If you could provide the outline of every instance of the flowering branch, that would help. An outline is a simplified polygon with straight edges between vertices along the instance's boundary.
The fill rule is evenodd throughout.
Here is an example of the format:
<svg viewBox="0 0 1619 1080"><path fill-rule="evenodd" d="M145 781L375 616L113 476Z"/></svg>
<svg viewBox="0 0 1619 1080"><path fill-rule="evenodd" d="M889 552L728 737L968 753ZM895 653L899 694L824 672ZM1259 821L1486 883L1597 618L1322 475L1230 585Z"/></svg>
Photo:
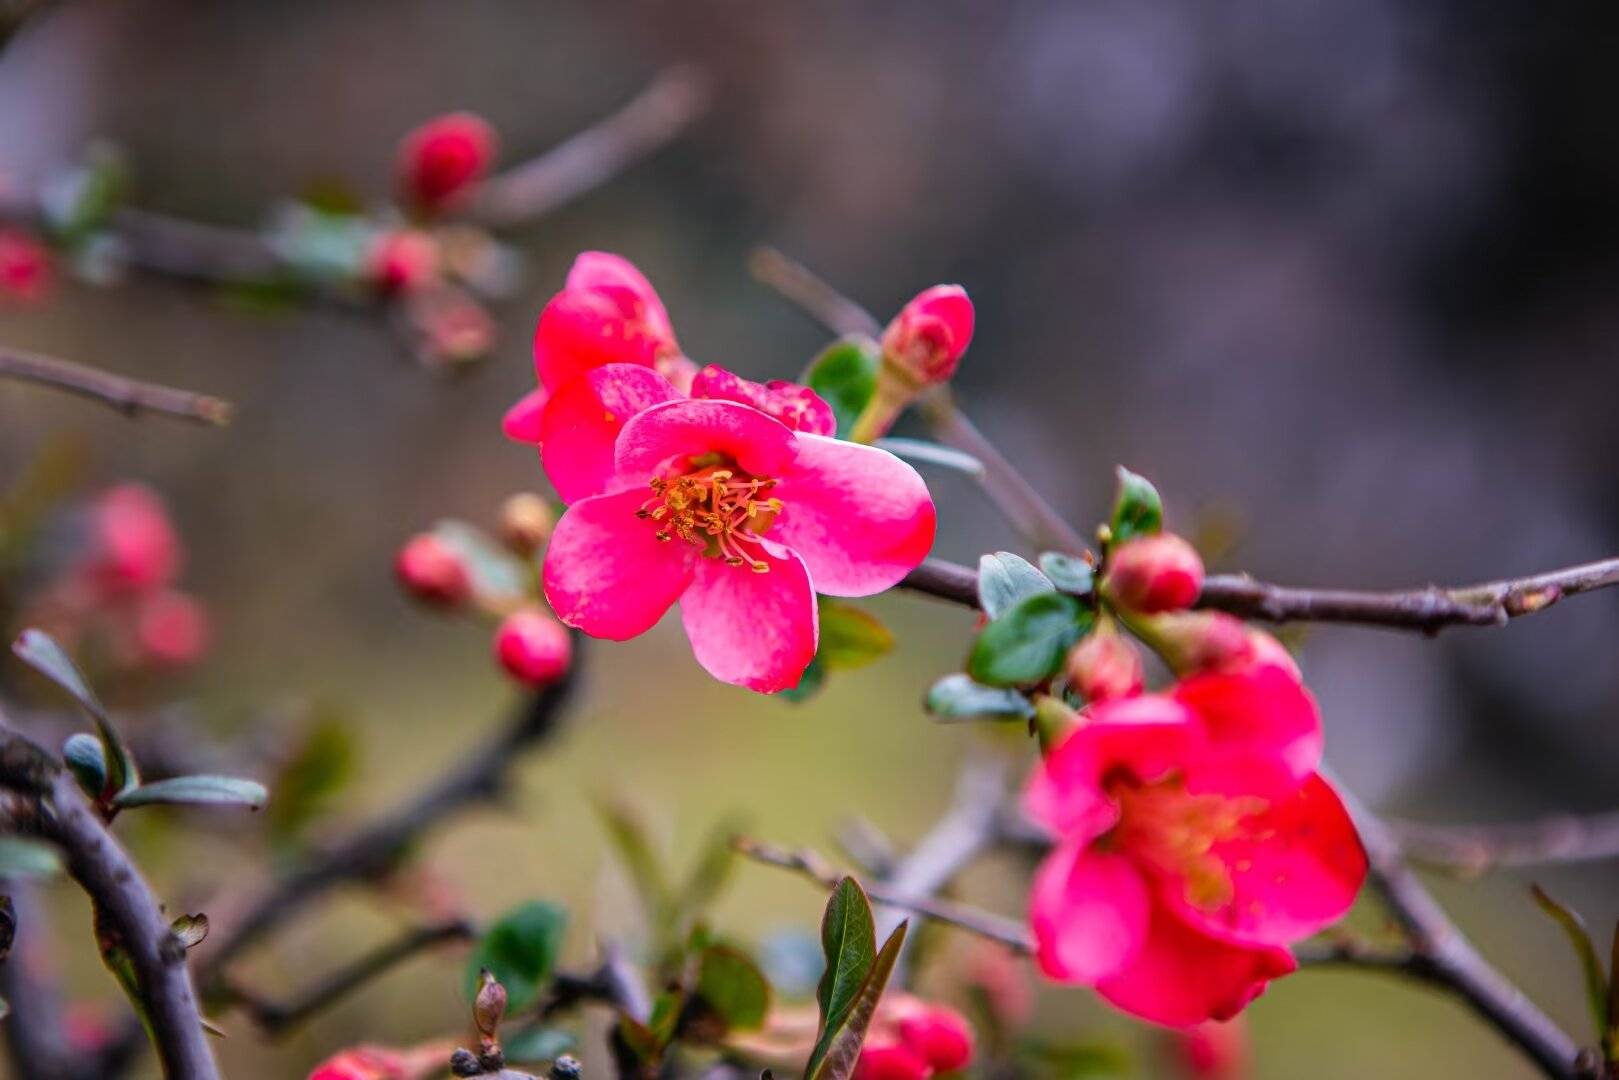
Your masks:
<svg viewBox="0 0 1619 1080"><path fill-rule="evenodd" d="M1493 825L1438 825L1410 822L1388 822L1409 857L1419 862L1475 874L1493 868L1590 861L1619 857L1619 812L1613 811L1588 815L1555 815L1533 820Z"/></svg>
<svg viewBox="0 0 1619 1080"><path fill-rule="evenodd" d="M147 412L221 426L229 423L234 408L230 403L215 397L129 378L97 368L36 353L0 346L0 377L36 383L93 399L132 417Z"/></svg>

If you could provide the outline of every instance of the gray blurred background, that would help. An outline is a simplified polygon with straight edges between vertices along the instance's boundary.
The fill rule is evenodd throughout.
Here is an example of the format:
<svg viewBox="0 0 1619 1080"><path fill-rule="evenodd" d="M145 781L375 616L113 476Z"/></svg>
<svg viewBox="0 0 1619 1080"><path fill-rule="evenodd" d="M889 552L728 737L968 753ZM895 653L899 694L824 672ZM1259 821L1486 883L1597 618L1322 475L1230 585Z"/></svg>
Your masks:
<svg viewBox="0 0 1619 1080"><path fill-rule="evenodd" d="M544 483L531 453L500 438L501 411L533 382L526 348L534 317L581 248L615 250L637 261L664 295L688 355L760 378L793 376L827 336L747 276L750 247L778 244L884 315L924 285L958 280L978 303L978 336L957 380L969 412L1077 524L1101 517L1119 461L1157 481L1175 526L1202 541L1214 564L1287 583L1380 586L1467 581L1553 567L1619 552L1619 364L1618 10L1609 5L1338 0L740 4L71 1L37 21L0 56L0 168L27 183L104 135L124 146L135 172L134 205L251 227L275 198L335 177L384 199L396 140L428 115L467 107L498 126L507 162L539 152L626 100L665 62L695 59L719 78L718 107L685 141L511 239L529 259L523 295L501 308L503 344L484 368L453 382L414 367L378 321L326 309L259 316L149 277L104 290L70 283L42 310L0 309L0 340L220 394L240 404L225 432L118 416L31 388L0 384L0 476L64 430L86 442L92 481L140 477L169 496L193 553L185 580L214 610L216 649L185 688L227 735L291 696L344 701L364 728L363 780L342 806L351 819L404 793L511 702L479 628L420 615L395 592L388 564L402 539L442 515L489 522L504 494ZM675 624L630 644L594 648L587 696L558 748L527 766L515 813L482 816L432 840L426 855L482 915L537 894L574 904L573 954L634 923L634 907L602 844L588 796L627 794L684 854L723 811L742 808L763 837L821 845L850 805L906 840L948 801L954 763L979 733L931 726L916 704L928 680L956 666L972 629L966 614L898 595L874 604L902 635L899 652L798 709L712 683L697 669ZM1313 629L1301 657L1326 714L1330 755L1344 780L1380 807L1432 820L1496 819L1619 802L1619 595L1609 592L1496 631L1457 630L1434 641L1365 629ZM1530 1076L1495 1036L1433 993L1366 976L1307 973L1279 984L1250 1011L1261 1077ZM232 1077L295 1077L339 1044L460 1031L459 957L419 959L272 1050L238 1022L220 1051ZM1465 928L1567 1026L1588 1039L1574 961L1515 873L1438 888ZM267 989L289 986L398 922L353 892L254 957L249 969ZM170 895L206 897L263 871L220 839L142 851ZM811 923L821 899L803 883L749 866L721 910L738 933ZM971 486L939 476L942 557L1018 544ZM88 997L114 997L67 889L55 896L67 978ZM1610 866L1538 876L1604 934L1619 914ZM1136 1035L1080 990L1044 994L1039 1023L1050 1033ZM1015 911L1017 884L993 865L967 879L972 898Z"/></svg>

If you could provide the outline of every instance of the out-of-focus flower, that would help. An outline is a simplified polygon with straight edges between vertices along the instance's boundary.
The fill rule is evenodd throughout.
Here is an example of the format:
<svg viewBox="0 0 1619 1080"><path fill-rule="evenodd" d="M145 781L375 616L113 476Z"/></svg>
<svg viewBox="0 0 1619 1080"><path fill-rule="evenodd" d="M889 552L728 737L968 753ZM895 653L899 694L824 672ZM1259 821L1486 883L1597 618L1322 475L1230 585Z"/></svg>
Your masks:
<svg viewBox="0 0 1619 1080"><path fill-rule="evenodd" d="M572 642L568 632L555 618L537 608L525 608L506 617L497 629L494 639L494 651L499 664L516 680L529 686L542 687L555 683L567 673L572 659Z"/></svg>
<svg viewBox="0 0 1619 1080"><path fill-rule="evenodd" d="M949 1007L925 1001L912 995L900 993L887 996L880 1002L857 1062L854 1075L859 1080L925 1080L937 1073L957 1072L970 1064L974 1053L974 1035L971 1027L963 1016Z"/></svg>
<svg viewBox="0 0 1619 1080"><path fill-rule="evenodd" d="M459 552L433 533L422 533L411 538L399 551L395 560L396 579L411 595L427 603L443 607L453 607L464 603L471 595L470 576Z"/></svg>
<svg viewBox="0 0 1619 1080"><path fill-rule="evenodd" d="M115 593L141 592L170 584L179 572L182 556L180 542L161 498L147 486L127 482L108 489L96 500L91 510L89 571L102 589Z"/></svg>
<svg viewBox="0 0 1619 1080"><path fill-rule="evenodd" d="M434 1042L402 1050L379 1046L365 1045L345 1049L316 1066L306 1080L423 1080L427 1077L442 1074L454 1044L445 1042Z"/></svg>
<svg viewBox="0 0 1619 1080"><path fill-rule="evenodd" d="M142 656L149 661L166 667L181 667L196 662L207 649L210 632L208 617L202 605L186 594L171 589L149 595L141 600L136 615L136 640Z"/></svg>
<svg viewBox="0 0 1619 1080"><path fill-rule="evenodd" d="M0 300L9 297L28 304L37 303L46 298L54 282L54 274L50 252L36 237L20 229L0 227Z"/></svg>
<svg viewBox="0 0 1619 1080"><path fill-rule="evenodd" d="M433 119L407 135L400 145L397 167L398 186L402 203L420 212L432 213L448 209L460 201L472 187L488 173L496 157L498 141L495 131L485 120L471 113L459 112Z"/></svg>
<svg viewBox="0 0 1619 1080"><path fill-rule="evenodd" d="M390 294L415 290L437 279L439 271L439 257L437 245L432 237L423 231L414 229L399 229L382 233L375 239L366 255L364 273L367 281L382 292Z"/></svg>
<svg viewBox="0 0 1619 1080"><path fill-rule="evenodd" d="M933 540L936 510L916 470L885 451L798 431L750 406L723 400L669 399L668 383L642 367L615 365L588 373L596 399L612 406L576 407L565 388L547 407L543 462L554 485L572 504L557 525L543 566L546 596L563 621L593 636L623 640L649 630L677 599L697 660L716 678L766 693L795 687L815 652L819 633L815 594L864 597L893 586L925 557Z"/></svg>
<svg viewBox="0 0 1619 1080"><path fill-rule="evenodd" d="M1183 680L1170 692L1103 702L1047 756L1024 792L1026 813L1050 830L1058 843L1037 872L1029 904L1041 970L1059 981L1090 985L1117 1007L1151 1021L1177 1027L1234 1016L1273 979L1294 970L1296 962L1285 946L1324 928L1347 912L1366 873L1365 856L1343 804L1316 771L1322 747L1319 720L1312 698L1288 671L1266 664L1242 674L1203 674Z"/></svg>
<svg viewBox="0 0 1619 1080"><path fill-rule="evenodd" d="M1185 609L1195 602L1201 591L1204 573L1201 558L1188 542L1175 534L1164 533L1156 535L1139 537L1122 544L1109 553L1103 584L1104 592L1111 601L1131 611L1153 613Z"/></svg>
<svg viewBox="0 0 1619 1080"><path fill-rule="evenodd" d="M1241 1016L1227 1022L1208 1022L1174 1034L1172 1048L1175 1061L1188 1080L1240 1080L1248 1074L1249 1049L1245 1023Z"/></svg>
<svg viewBox="0 0 1619 1080"><path fill-rule="evenodd" d="M1221 612L1187 611L1160 614L1139 620L1136 624L1149 638L1155 650L1178 675L1199 672L1239 673L1268 665L1281 668L1298 680L1300 673L1296 663L1286 649L1273 635L1249 626L1235 617Z"/></svg>
<svg viewBox="0 0 1619 1080"><path fill-rule="evenodd" d="M932 1074L932 1070L921 1056L904 1043L879 1039L874 1040L869 1038L863 1046L853 1074L855 1080L927 1080Z"/></svg>
<svg viewBox="0 0 1619 1080"><path fill-rule="evenodd" d="M1140 654L1127 638L1114 630L1099 628L1081 639L1070 652L1066 661L1065 670L1070 683L1091 704L1140 694L1144 683L1144 665Z"/></svg>
<svg viewBox="0 0 1619 1080"><path fill-rule="evenodd" d="M410 321L419 338L419 350L425 362L436 365L454 365L470 363L488 355L494 346L497 328L487 310L465 290L441 281L406 293Z"/></svg>
<svg viewBox="0 0 1619 1080"><path fill-rule="evenodd" d="M907 373L919 386L945 382L953 376L973 337L975 317L973 305L964 289L957 285L938 285L925 290L905 305L884 330L881 343L884 361Z"/></svg>

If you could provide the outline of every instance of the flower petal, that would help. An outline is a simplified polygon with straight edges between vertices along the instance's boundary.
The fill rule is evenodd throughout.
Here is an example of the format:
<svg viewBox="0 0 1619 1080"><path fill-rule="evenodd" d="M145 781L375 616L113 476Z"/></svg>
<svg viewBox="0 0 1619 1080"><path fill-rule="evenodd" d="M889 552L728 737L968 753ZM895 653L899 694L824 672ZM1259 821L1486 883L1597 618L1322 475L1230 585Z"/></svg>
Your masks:
<svg viewBox="0 0 1619 1080"><path fill-rule="evenodd" d="M1183 896L1166 894L1165 899L1188 922L1214 936L1239 943L1285 945L1308 936L1339 920L1351 906L1367 873L1366 856L1348 814L1337 795L1323 778L1314 774L1294 792L1241 821L1237 834L1216 841L1209 854L1225 865L1232 884L1230 896L1216 907L1203 907L1187 902Z"/></svg>
<svg viewBox="0 0 1619 1080"><path fill-rule="evenodd" d="M916 296L907 306L914 314L928 315L941 320L950 331L952 348L958 356L968 348L974 334L975 322L974 307L965 290L960 285L936 285L925 290Z"/></svg>
<svg viewBox="0 0 1619 1080"><path fill-rule="evenodd" d="M785 505L770 537L791 547L805 559L818 592L836 596L864 596L883 591L897 583L926 557L934 540L937 513L927 487L915 469L885 450L800 432L798 458L776 492Z"/></svg>
<svg viewBox="0 0 1619 1080"><path fill-rule="evenodd" d="M615 462L622 479L637 483L659 474L674 460L684 466L686 459L711 453L725 457L752 476L763 479L783 476L797 452L797 437L782 424L752 407L727 401L707 400L679 400L657 405L642 412L625 425L616 445Z"/></svg>
<svg viewBox="0 0 1619 1080"><path fill-rule="evenodd" d="M1132 960L1117 972L1097 982L1096 990L1118 1008L1143 1019L1167 1026L1186 1027L1212 1019L1225 1020L1236 1015L1266 988L1269 980L1291 973L1298 963L1287 950L1271 946L1250 947L1226 943L1203 934L1184 923L1163 907L1153 904L1147 936Z"/></svg>
<svg viewBox="0 0 1619 1080"><path fill-rule="evenodd" d="M1138 950L1147 934L1150 904L1147 886L1138 870L1123 856L1089 850L1087 842L1060 844L1041 865L1034 878L1030 898L1030 923L1036 939L1038 963L1045 975L1064 982L1089 985L1120 970Z"/></svg>
<svg viewBox="0 0 1619 1080"><path fill-rule="evenodd" d="M507 438L516 442L536 445L542 441L541 418L551 394L543 387L539 387L525 395L510 407L503 417L502 429Z"/></svg>
<svg viewBox="0 0 1619 1080"><path fill-rule="evenodd" d="M692 584L681 599L682 620L698 662L717 679L767 694L796 687L817 650L818 614L815 594L803 562L792 552L768 543L764 545L768 572L759 573L746 566L733 566L718 558L698 558Z"/></svg>
<svg viewBox="0 0 1619 1080"><path fill-rule="evenodd" d="M1208 750L1206 758L1188 773L1188 790L1271 795L1286 794L1314 772L1322 759L1323 737L1319 713L1312 695L1283 668L1268 663L1245 672L1198 674L1180 680L1173 696L1196 715L1206 735Z"/></svg>
<svg viewBox="0 0 1619 1080"><path fill-rule="evenodd" d="M653 331L673 340L671 325L665 308L658 294L647 278L629 260L611 253L591 251L578 255L566 279L566 289L593 290L625 290L637 299L644 320Z"/></svg>
<svg viewBox="0 0 1619 1080"><path fill-rule="evenodd" d="M649 630L689 586L698 553L694 546L679 542L659 542L654 525L634 515L647 496L640 489L582 499L570 506L559 521L547 549L543 570L545 596L560 620L594 637L625 640Z"/></svg>
<svg viewBox="0 0 1619 1080"><path fill-rule="evenodd" d="M586 372L558 389L541 416L540 437L542 461L548 477L565 503L607 491L614 476L614 445L626 422L651 406L679 398L678 392L661 376L649 368L625 364L612 364Z"/></svg>
<svg viewBox="0 0 1619 1080"><path fill-rule="evenodd" d="M541 312L533 342L535 366L540 384L554 391L586 371L611 363L626 363L649 367L674 346L671 339L645 322L642 303L626 288L607 289L571 289L558 293Z"/></svg>

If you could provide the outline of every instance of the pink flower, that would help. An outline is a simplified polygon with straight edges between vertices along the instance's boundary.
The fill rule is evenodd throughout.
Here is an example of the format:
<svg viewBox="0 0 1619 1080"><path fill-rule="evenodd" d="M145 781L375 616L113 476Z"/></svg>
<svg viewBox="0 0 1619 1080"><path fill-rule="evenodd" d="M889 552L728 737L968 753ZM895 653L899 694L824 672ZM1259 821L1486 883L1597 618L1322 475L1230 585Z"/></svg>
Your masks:
<svg viewBox="0 0 1619 1080"><path fill-rule="evenodd" d="M1183 680L1169 694L1150 694L1102 703L1046 758L1025 791L1025 810L1058 838L1031 886L1030 915L1042 971L1060 981L1090 985L1115 1006L1153 1022L1179 1027L1234 1016L1273 979L1297 966L1285 946L1330 925L1347 911L1366 873L1365 857L1342 802L1316 771L1322 749L1319 719L1310 694L1284 669L1265 664L1241 674L1202 674Z"/></svg>
<svg viewBox="0 0 1619 1080"><path fill-rule="evenodd" d="M494 649L497 660L510 676L523 684L536 687L552 685L568 672L572 656L572 642L568 632L556 619L535 607L513 612L502 621L494 638Z"/></svg>
<svg viewBox="0 0 1619 1080"><path fill-rule="evenodd" d="M497 137L492 127L481 118L470 113L460 112L439 117L414 130L401 142L397 166L398 187L404 203L416 210L430 213L448 208L461 199L491 168L497 152Z"/></svg>
<svg viewBox="0 0 1619 1080"><path fill-rule="evenodd" d="M207 615L201 604L191 597L181 592L169 590L156 593L141 600L136 616L136 640L145 659L165 667L181 667L194 663L207 649L210 631Z"/></svg>
<svg viewBox="0 0 1619 1080"><path fill-rule="evenodd" d="M0 299L9 296L28 304L41 302L50 291L54 279L50 251L32 235L19 229L0 227Z"/></svg>
<svg viewBox="0 0 1619 1080"><path fill-rule="evenodd" d="M964 289L956 285L938 285L925 290L906 304L885 329L881 344L885 358L908 374L915 383L923 385L948 381L953 375L973 336L975 317L974 308Z"/></svg>
<svg viewBox="0 0 1619 1080"><path fill-rule="evenodd" d="M123 483L107 490L96 501L91 512L91 551L89 568L94 579L103 590L114 593L142 592L169 584L177 577L182 557L180 542L160 497L148 487L135 483Z"/></svg>
<svg viewBox="0 0 1619 1080"><path fill-rule="evenodd" d="M885 451L798 430L755 408L729 400L687 399L649 368L619 364L593 370L559 390L544 411L543 463L556 489L572 504L557 524L544 564L545 594L562 621L593 636L623 641L649 630L676 601L699 664L722 680L767 693L795 687L817 648L818 626L815 594L864 597L893 586L925 557L933 540L936 511L916 470Z"/></svg>
<svg viewBox="0 0 1619 1080"><path fill-rule="evenodd" d="M858 1080L927 1080L935 1074L961 1071L970 1064L974 1055L974 1038L972 1028L961 1014L946 1006L928 1002L909 994L897 993L882 999L857 1061L854 1076Z"/></svg>
<svg viewBox="0 0 1619 1080"><path fill-rule="evenodd" d="M1109 554L1103 586L1110 600L1132 611L1147 613L1183 610L1195 602L1202 588L1204 570L1202 562L1195 549L1181 537L1168 533L1131 539L1120 545Z"/></svg>
<svg viewBox="0 0 1619 1080"><path fill-rule="evenodd" d="M419 600L439 607L454 607L463 603L471 596L472 588L470 576L459 553L437 536L430 533L422 533L411 538L400 550L395 560L395 575L401 586Z"/></svg>

